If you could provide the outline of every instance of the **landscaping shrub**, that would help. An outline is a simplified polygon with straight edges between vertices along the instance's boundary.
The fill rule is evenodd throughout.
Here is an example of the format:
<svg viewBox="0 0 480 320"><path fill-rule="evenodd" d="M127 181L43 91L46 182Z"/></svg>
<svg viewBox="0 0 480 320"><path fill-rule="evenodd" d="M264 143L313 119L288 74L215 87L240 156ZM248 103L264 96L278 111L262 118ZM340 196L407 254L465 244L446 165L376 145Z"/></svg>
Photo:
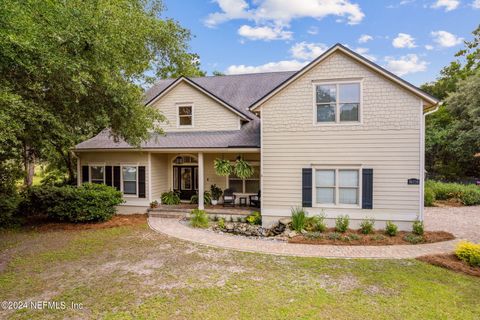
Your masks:
<svg viewBox="0 0 480 320"><path fill-rule="evenodd" d="M456 199L460 200L463 204L468 206L475 205L480 205L480 187L472 184L466 185L455 183L447 183L429 180L425 184L425 196L428 190L428 192L433 192L435 200L443 200ZM427 201L425 201L425 205L427 205Z"/></svg>
<svg viewBox="0 0 480 320"><path fill-rule="evenodd" d="M332 232L330 233L329 233L327 237L329 238L327 239L334 240L339 240L343 237L342 236L340 233L336 232Z"/></svg>
<svg viewBox="0 0 480 320"><path fill-rule="evenodd" d="M207 204L211 204L211 196L210 192L206 191L204 193L204 204L209 205ZM192 196L190 200L190 204L198 204L198 194L196 194Z"/></svg>
<svg viewBox="0 0 480 320"><path fill-rule="evenodd" d="M17 191L16 182L21 176L21 170L19 166L12 163L8 164L0 161L0 228L9 227L18 224L19 220L18 210L17 210L21 199Z"/></svg>
<svg viewBox="0 0 480 320"><path fill-rule="evenodd" d="M423 236L411 233L409 233L405 235L403 239L408 242L413 243L411 244L416 244L424 242L424 240Z"/></svg>
<svg viewBox="0 0 480 320"><path fill-rule="evenodd" d="M413 223L412 230L413 234L418 235L423 235L424 233L424 225L422 221L417 220Z"/></svg>
<svg viewBox="0 0 480 320"><path fill-rule="evenodd" d="M424 206L430 207L433 206L435 199L436 196L434 190L431 188L426 186L424 192Z"/></svg>
<svg viewBox="0 0 480 320"><path fill-rule="evenodd" d="M305 211L301 208L295 208L291 210L292 227L295 231L300 232L301 230L305 228L306 216L306 215Z"/></svg>
<svg viewBox="0 0 480 320"><path fill-rule="evenodd" d="M222 229L225 229L225 220L224 218L220 218L218 221L218 227Z"/></svg>
<svg viewBox="0 0 480 320"><path fill-rule="evenodd" d="M170 191L162 193L161 198L162 204L169 205L176 205L180 203L180 198L177 192L170 190Z"/></svg>
<svg viewBox="0 0 480 320"><path fill-rule="evenodd" d="M207 228L209 224L208 216L204 210L195 209L191 211L190 224L192 227L199 228Z"/></svg>
<svg viewBox="0 0 480 320"><path fill-rule="evenodd" d="M470 242L463 241L458 244L456 249L455 252L456 256L461 260L466 262L472 266L476 267L480 267L480 244L477 244Z"/></svg>
<svg viewBox="0 0 480 320"><path fill-rule="evenodd" d="M249 224L254 225L261 225L262 221L261 215L259 212L255 211L256 212L252 212L249 216L247 216L246 220Z"/></svg>
<svg viewBox="0 0 480 320"><path fill-rule="evenodd" d="M366 219L362 221L360 225L360 229L363 234L372 234L374 231L374 226L375 220L373 219Z"/></svg>
<svg viewBox="0 0 480 320"><path fill-rule="evenodd" d="M46 214L48 217L56 220L74 222L84 222L105 221L110 219L116 212L116 206L123 203L122 193L114 188L101 184L94 184L86 183L79 187L67 186L60 187L52 186L37 186L31 187L24 192L24 199L21 205L21 210L27 214Z"/></svg>
<svg viewBox="0 0 480 320"><path fill-rule="evenodd" d="M306 231L313 232L324 232L327 228L325 221L325 216L323 215L315 215L317 216L306 217L304 227Z"/></svg>
<svg viewBox="0 0 480 320"><path fill-rule="evenodd" d="M398 231L398 226L391 222L392 221L387 221L385 231L387 235L392 236L393 236L397 235Z"/></svg>
<svg viewBox="0 0 480 320"><path fill-rule="evenodd" d="M342 216L344 215L341 215L336 218L335 227L335 229L337 232L344 233L348 230L349 224L349 217L348 215Z"/></svg>

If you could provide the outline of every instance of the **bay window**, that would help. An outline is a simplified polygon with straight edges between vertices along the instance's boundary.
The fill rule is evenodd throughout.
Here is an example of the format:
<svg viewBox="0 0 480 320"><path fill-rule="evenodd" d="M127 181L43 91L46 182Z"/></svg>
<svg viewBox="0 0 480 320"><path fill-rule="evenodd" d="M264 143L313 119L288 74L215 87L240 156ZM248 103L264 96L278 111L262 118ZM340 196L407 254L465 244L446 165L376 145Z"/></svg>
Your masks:
<svg viewBox="0 0 480 320"><path fill-rule="evenodd" d="M92 165L91 167L90 165L90 182L93 183L100 184L104 184L105 182L105 166L96 165Z"/></svg>
<svg viewBox="0 0 480 320"><path fill-rule="evenodd" d="M137 193L137 167L135 166L122 166L122 173L123 193L127 195L136 195Z"/></svg>

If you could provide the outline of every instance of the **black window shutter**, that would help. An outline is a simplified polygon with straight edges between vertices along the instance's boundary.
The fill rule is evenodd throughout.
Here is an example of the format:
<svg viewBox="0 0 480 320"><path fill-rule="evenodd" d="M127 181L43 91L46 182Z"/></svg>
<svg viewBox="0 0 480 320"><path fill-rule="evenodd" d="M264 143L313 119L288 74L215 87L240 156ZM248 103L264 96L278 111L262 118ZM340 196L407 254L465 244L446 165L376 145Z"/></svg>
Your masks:
<svg viewBox="0 0 480 320"><path fill-rule="evenodd" d="M305 207L312 207L312 168L303 168L302 171L302 206Z"/></svg>
<svg viewBox="0 0 480 320"><path fill-rule="evenodd" d="M111 186L113 185L112 178L112 166L106 166L105 169L105 173L106 179L105 183L107 186Z"/></svg>
<svg viewBox="0 0 480 320"><path fill-rule="evenodd" d="M113 169L113 186L118 190L120 190L120 182L121 184L120 177L120 166L114 166Z"/></svg>
<svg viewBox="0 0 480 320"><path fill-rule="evenodd" d="M82 166L82 183L88 183L89 181L89 166Z"/></svg>
<svg viewBox="0 0 480 320"><path fill-rule="evenodd" d="M138 193L140 198L145 198L146 196L146 178L145 166L139 166L138 169L138 181L139 191Z"/></svg>
<svg viewBox="0 0 480 320"><path fill-rule="evenodd" d="M363 169L362 172L362 209L372 209L373 207L373 169Z"/></svg>

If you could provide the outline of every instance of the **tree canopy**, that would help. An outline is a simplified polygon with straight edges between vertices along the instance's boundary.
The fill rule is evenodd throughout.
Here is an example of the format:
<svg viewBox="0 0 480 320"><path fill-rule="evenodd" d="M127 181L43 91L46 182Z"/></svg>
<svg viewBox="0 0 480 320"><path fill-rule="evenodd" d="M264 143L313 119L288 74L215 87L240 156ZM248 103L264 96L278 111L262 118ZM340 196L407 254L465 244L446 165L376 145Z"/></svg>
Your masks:
<svg viewBox="0 0 480 320"><path fill-rule="evenodd" d="M197 76L205 74L199 69L199 57L189 51L190 32L173 20L162 17L163 4L157 0L80 0L58 1L30 0L13 0L0 2L0 126L0 161L11 161L23 159L26 164L32 157L45 158L71 168L72 156L69 151L76 143L92 136L105 128L110 128L115 138L122 138L136 147L154 131L162 131L158 125L165 119L158 110L143 104L143 86L158 77L164 78L178 75Z"/></svg>
<svg viewBox="0 0 480 320"><path fill-rule="evenodd" d="M452 62L442 70L439 78L434 82L423 85L421 88L443 100L443 104L437 112L427 117L426 134L426 169L431 177L448 180L460 180L464 178L480 176L480 158L474 156L480 152L480 101L479 97L480 87L480 26L473 32L474 40L465 42L465 48L459 51L456 55L458 59Z"/></svg>

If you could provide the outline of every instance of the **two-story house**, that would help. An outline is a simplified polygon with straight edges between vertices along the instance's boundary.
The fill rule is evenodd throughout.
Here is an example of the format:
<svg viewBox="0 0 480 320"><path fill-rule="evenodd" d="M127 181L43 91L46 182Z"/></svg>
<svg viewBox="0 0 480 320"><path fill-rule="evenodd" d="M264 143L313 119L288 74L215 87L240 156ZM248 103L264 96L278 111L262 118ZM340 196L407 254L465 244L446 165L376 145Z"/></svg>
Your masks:
<svg viewBox="0 0 480 320"><path fill-rule="evenodd" d="M394 221L402 229L410 228L412 221L423 216L424 137L425 115L436 108L438 100L338 43L298 72L282 72L159 80L146 94L146 103L159 108L169 121L164 126L166 136L154 135L137 150L124 142L113 142L107 129L91 139L77 145L79 183L90 181L115 186L123 192L127 201L119 212L138 212L154 200L160 201L161 194L169 190L177 190L183 200L189 200L192 195L198 192L200 198L199 207L203 208L202 194L214 183L223 189L230 188L240 195L256 194L261 189L261 209L263 224L267 226L289 215L293 207L303 207L311 214L325 213L331 223L337 215L350 215L353 228L365 217L376 219L380 228L385 221ZM213 164L215 158L234 160L240 155L254 166L255 174L246 180L234 176L224 177L216 175Z"/></svg>

